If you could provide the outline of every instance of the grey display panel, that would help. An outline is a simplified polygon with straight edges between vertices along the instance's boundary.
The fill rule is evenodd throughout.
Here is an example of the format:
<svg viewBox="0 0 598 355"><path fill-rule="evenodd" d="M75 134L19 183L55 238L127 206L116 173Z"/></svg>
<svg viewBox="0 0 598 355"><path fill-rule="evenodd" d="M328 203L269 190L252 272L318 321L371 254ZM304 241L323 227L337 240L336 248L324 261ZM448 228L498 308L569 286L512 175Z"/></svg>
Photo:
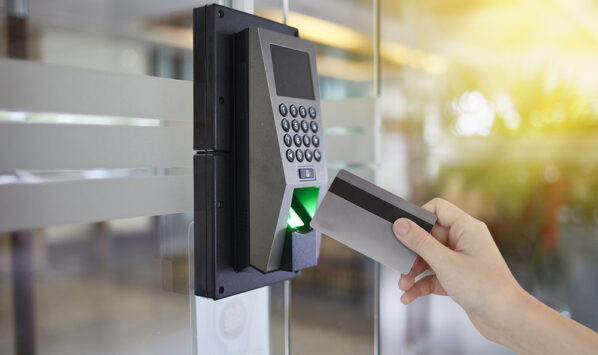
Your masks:
<svg viewBox="0 0 598 355"><path fill-rule="evenodd" d="M272 44L270 46L272 58L272 65L274 73L277 95L280 96L314 100L314 96L313 83L311 79L310 59L308 53Z"/></svg>

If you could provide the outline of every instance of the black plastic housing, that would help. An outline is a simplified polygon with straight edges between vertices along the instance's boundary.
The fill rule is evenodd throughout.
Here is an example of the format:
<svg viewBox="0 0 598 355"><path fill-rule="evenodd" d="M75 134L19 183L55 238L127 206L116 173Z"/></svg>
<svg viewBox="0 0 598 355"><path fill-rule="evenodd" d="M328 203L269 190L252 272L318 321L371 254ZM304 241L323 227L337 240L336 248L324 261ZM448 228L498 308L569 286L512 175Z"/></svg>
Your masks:
<svg viewBox="0 0 598 355"><path fill-rule="evenodd" d="M300 270L317 265L317 238L315 230L312 229L303 233L298 231L287 232L284 245L281 267L281 270L292 271Z"/></svg>
<svg viewBox="0 0 598 355"><path fill-rule="evenodd" d="M297 29L249 14L218 5L209 5L194 9L193 15L194 27L194 202L194 222L195 293L200 296L219 299L298 276L298 271L277 271L263 273L248 265L249 244L248 239L248 221L243 219L244 211L248 210L248 169L246 152L248 127L247 122L247 68L240 53L246 53L243 31L250 27L259 27L293 36L298 36Z"/></svg>

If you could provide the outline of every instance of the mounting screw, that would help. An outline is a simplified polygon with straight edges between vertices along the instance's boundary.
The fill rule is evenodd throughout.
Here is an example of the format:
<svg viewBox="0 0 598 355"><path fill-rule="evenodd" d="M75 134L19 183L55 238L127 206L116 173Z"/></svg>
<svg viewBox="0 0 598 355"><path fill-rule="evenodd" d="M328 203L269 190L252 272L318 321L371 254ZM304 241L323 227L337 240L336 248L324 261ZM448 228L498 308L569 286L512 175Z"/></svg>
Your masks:
<svg viewBox="0 0 598 355"><path fill-rule="evenodd" d="M218 13L219 13L219 17L222 18L224 17L224 13L223 10L219 10Z"/></svg>
<svg viewBox="0 0 598 355"><path fill-rule="evenodd" d="M219 294L223 294L224 292L224 287L222 286L220 287L219 288Z"/></svg>
<svg viewBox="0 0 598 355"><path fill-rule="evenodd" d="M220 104L224 104L224 97L222 96L219 97L219 102Z"/></svg>

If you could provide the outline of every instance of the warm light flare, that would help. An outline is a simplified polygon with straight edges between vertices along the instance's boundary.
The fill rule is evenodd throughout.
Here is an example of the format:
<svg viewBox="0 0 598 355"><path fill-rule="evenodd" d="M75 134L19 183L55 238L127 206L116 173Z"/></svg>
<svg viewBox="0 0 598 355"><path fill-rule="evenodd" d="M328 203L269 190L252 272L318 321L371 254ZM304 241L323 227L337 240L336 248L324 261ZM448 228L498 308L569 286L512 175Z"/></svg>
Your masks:
<svg viewBox="0 0 598 355"><path fill-rule="evenodd" d="M287 24L299 29L301 38L330 47L337 48L350 52L363 53L370 56L373 52L373 38L348 27L318 18L295 12L289 12L287 19ZM380 48L380 56L382 60L424 71L433 74L441 74L445 72L446 66L445 60L437 54L431 54L415 48L410 48L402 44L390 41L381 41ZM272 9L262 9L256 12L260 16L274 20L278 18L279 12ZM339 72L336 68L333 72ZM339 77L337 75L330 76Z"/></svg>

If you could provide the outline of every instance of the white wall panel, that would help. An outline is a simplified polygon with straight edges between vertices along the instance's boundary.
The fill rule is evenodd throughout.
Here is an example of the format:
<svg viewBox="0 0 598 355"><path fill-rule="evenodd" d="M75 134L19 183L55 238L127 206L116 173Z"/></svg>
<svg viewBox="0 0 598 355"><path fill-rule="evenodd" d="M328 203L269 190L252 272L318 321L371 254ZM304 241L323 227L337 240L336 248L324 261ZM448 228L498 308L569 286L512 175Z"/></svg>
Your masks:
<svg viewBox="0 0 598 355"><path fill-rule="evenodd" d="M99 125L53 124L10 122L0 122L0 172L9 172L16 169L29 170L92 169L147 168L171 168L192 167L192 127L150 127Z"/></svg>
<svg viewBox="0 0 598 355"><path fill-rule="evenodd" d="M0 59L0 110L14 111L64 113L163 119L168 120L193 120L192 82L144 76L130 75L60 66L18 60Z"/></svg>
<svg viewBox="0 0 598 355"><path fill-rule="evenodd" d="M165 176L146 178L131 178L99 179L59 182L15 184L0 185L0 232L28 229L63 224L85 223L132 217L162 215L193 211L193 188L191 175L180 175L178 176Z"/></svg>
<svg viewBox="0 0 598 355"><path fill-rule="evenodd" d="M114 169L179 168L179 175L89 179L0 184L0 232L72 223L84 223L122 218L189 212L193 210L193 176L188 171L192 166L192 127L185 125L146 127L136 126L6 122L0 122L0 172L9 173L14 171ZM22 61L0 59L0 110L59 113L167 120L191 121L193 116L193 83L168 79L120 74ZM325 128L333 128L326 136L329 162L345 164L369 178L375 161L375 98L354 98L322 102L322 112Z"/></svg>

